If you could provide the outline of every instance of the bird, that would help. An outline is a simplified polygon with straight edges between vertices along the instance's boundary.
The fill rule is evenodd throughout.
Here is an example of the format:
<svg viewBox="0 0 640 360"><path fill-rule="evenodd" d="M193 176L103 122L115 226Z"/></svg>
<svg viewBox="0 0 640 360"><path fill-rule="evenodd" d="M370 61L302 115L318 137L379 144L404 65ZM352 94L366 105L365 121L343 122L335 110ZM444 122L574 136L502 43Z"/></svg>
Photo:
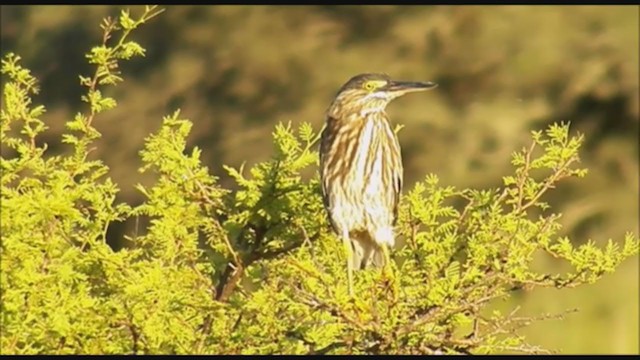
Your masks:
<svg viewBox="0 0 640 360"><path fill-rule="evenodd" d="M353 271L372 267L386 269L390 263L389 250L395 243L394 227L397 219L398 204L403 184L403 168L400 145L396 134L392 128L385 108L392 100L408 93L427 90L437 87L433 82L399 81L391 79L387 74L364 73L352 77L341 87L325 113L325 123L320 137L319 164L323 204L333 230L342 240L347 257L348 292L353 297Z"/></svg>

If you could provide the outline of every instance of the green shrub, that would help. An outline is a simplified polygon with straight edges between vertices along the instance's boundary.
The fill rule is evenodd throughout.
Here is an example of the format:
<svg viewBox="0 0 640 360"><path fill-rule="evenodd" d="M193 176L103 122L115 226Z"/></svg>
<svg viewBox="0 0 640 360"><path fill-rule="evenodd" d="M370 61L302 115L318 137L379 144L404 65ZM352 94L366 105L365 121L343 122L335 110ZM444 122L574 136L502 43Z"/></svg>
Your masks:
<svg viewBox="0 0 640 360"><path fill-rule="evenodd" d="M274 157L247 170L225 167L237 184L237 191L223 189L200 161L200 149L187 150L186 141L193 123L181 118L178 111L164 119L159 133L149 136L141 153L142 171L152 171L158 178L153 186L137 186L147 200L136 207L114 201L119 189L109 177L109 168L91 156L92 144L101 134L94 126L101 113L117 106L114 99L103 95L104 88L122 83L117 62L144 54L144 48L128 39L130 32L162 11L149 6L137 20L124 10L118 20L104 19L104 41L86 55L97 71L90 77L80 77L88 109L67 123L62 141L70 147L66 155L51 156L38 136L47 130L44 107L31 104L38 83L15 54L6 54L2 60L3 92L1 143L11 154L1 156L1 269L2 353L181 353L427 353L546 352L527 343L516 331L538 318L486 310L493 300L538 287L571 287L594 282L640 250L638 237L629 233L621 246L611 241L602 249L589 242L576 248L567 238L558 238L560 214L553 214L542 197L564 178L585 176L587 170L577 167L583 136L570 136L568 124L558 124L532 134L533 144L513 154L514 174L504 177L504 188L479 190L440 186L436 175L428 175L402 198L398 230L402 243L392 252L395 281L391 282L374 268L355 275L356 299L347 295L346 264L340 241L330 232L320 197L318 176L306 180L300 173L317 165L317 133L309 124L277 126L273 134L275 148ZM110 223L141 217L149 217L149 227L128 238L132 245L116 252L105 243ZM573 269L564 275L535 271L531 266L536 256L550 256L565 261Z"/></svg>

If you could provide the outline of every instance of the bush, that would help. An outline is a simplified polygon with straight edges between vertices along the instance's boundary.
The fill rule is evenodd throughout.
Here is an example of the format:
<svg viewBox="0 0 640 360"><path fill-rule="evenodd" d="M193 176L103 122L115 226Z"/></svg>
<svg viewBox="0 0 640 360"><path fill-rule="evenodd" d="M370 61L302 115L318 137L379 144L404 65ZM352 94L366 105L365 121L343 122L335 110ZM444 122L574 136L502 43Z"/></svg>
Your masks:
<svg viewBox="0 0 640 360"><path fill-rule="evenodd" d="M149 6L137 20L124 10L117 21L105 18L103 43L86 54L97 70L92 77L80 76L88 109L67 123L62 142L69 145L69 154L52 156L37 137L48 129L42 119L45 108L31 104L38 83L15 54L6 54L2 60L3 92L1 143L12 155L1 155L2 311L2 353L48 353L282 353L315 354L403 353L416 354L449 353L540 352L547 351L527 343L516 331L534 320L552 316L524 317L487 310L493 300L541 287L571 287L594 282L640 250L638 237L629 233L621 246L611 241L601 250L590 241L576 248L568 238L558 238L560 214L553 214L542 198L562 178L586 176L586 170L577 167L583 136L570 136L568 124L554 124L544 131L533 131L531 145L513 154L514 173L503 178L504 186L498 189L459 189L440 185L435 175L428 175L401 199L398 232L403 242L393 252L393 281L373 268L355 274L355 298L348 297L345 259L340 241L330 232L320 196L318 176L306 179L300 173L317 165L317 133L309 124L277 126L273 134L275 149L274 157L247 170L225 167L238 186L234 192L221 187L200 160L200 149L187 150L186 141L193 123L180 117L179 111L165 118L159 132L148 137L141 153L142 171L151 171L158 177L154 186L137 186L147 199L139 207L115 202L119 187L109 178L109 168L91 155L93 141L101 136L94 123L101 113L117 106L115 99L103 95L103 89L123 82L117 62L145 54L142 46L127 39L132 31L163 11ZM130 246L115 252L105 242L110 223L149 217L149 226L128 238ZM535 257L550 256L565 261L573 269L565 274L542 273L531 268Z"/></svg>

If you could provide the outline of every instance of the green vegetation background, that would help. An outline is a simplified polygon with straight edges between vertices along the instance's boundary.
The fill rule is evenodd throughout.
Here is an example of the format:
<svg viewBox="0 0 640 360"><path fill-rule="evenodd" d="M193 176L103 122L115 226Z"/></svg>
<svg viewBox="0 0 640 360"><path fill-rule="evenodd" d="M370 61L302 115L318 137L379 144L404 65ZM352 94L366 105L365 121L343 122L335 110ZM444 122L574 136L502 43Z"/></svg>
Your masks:
<svg viewBox="0 0 640 360"><path fill-rule="evenodd" d="M268 159L272 150L271 132L278 121L311 122L318 131L322 125L323 113L340 85L354 74L371 71L387 73L398 79L435 81L440 85L437 90L397 101L388 108L393 121L406 125L400 133L408 189L427 172L437 173L442 183L463 187L501 186L501 175L508 172L510 153L528 142L530 129L542 129L554 121L571 121L573 131L583 132L588 142L581 152L584 166L590 170L586 179L566 181L548 200L557 212L562 212L563 233L579 240L621 238L628 229L638 234L639 202L638 138L640 109L639 70L639 8L632 6L169 6L167 12L138 31L135 39L147 49L146 58L121 64L128 84L112 90L120 106L105 115L97 126L104 136L97 142L96 156L104 160L121 189L120 200L136 205L143 199L133 184L152 180L137 172L144 137L158 130L163 116L181 107L183 116L195 122L190 141L203 149L202 159L226 187L232 183L221 165L253 164ZM54 152L65 121L73 117L83 91L76 75L92 73L83 56L101 35L100 20L108 14L117 15L121 7L101 6L1 6L1 52L16 51L41 82L42 92L36 99L48 108L47 123L52 129L43 138ZM523 313L556 312L577 306L581 311L566 317L561 327L554 321L540 322L523 331L529 341L567 353L639 353L639 298L638 257L632 258L597 284L558 292L548 288L510 300L523 304ZM123 234L132 232L135 224L127 223L108 229L111 245L118 248Z"/></svg>

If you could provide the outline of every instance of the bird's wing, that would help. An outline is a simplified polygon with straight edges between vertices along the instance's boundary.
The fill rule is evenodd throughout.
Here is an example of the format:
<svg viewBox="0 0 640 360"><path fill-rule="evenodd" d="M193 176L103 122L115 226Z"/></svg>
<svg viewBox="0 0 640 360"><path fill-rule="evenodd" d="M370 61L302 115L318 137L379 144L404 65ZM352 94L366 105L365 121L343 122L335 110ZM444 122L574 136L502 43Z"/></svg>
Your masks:
<svg viewBox="0 0 640 360"><path fill-rule="evenodd" d="M403 168L401 152L400 145L396 134L394 134L394 150L396 154L395 158L396 162L392 168L392 188L394 196L393 199L393 220L392 224L395 226L398 216L398 207L403 186Z"/></svg>
<svg viewBox="0 0 640 360"><path fill-rule="evenodd" d="M321 131L321 136L319 153L320 163L319 165L321 182L322 194L323 203L327 211L330 207L329 198L328 192L329 193L328 189L327 178L324 173L325 171L325 166L327 146L329 146L326 136L327 136L326 131L326 124Z"/></svg>
<svg viewBox="0 0 640 360"><path fill-rule="evenodd" d="M394 171L393 182L393 191L394 195L393 204L393 225L395 226L398 216L398 207L401 193L403 184L403 180L402 167L398 171Z"/></svg>
<svg viewBox="0 0 640 360"><path fill-rule="evenodd" d="M326 173L325 165L328 150L331 140L328 132L326 124L322 130L320 144L320 149L319 153L320 161L320 172L322 195L323 204L328 215L329 221L334 231L339 232L330 210L331 208L330 186L327 174Z"/></svg>

